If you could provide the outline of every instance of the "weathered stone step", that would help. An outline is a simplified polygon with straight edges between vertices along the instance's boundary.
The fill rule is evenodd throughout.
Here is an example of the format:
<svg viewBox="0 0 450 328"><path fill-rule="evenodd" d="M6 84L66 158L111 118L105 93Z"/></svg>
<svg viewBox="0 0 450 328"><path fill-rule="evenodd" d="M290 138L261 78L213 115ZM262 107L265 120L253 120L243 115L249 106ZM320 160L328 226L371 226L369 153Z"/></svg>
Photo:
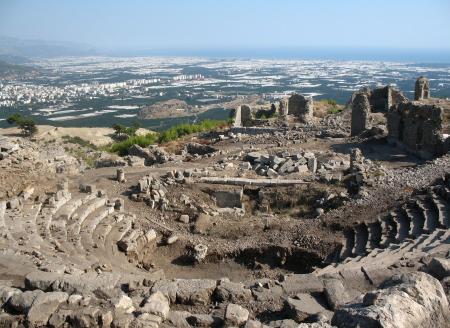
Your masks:
<svg viewBox="0 0 450 328"><path fill-rule="evenodd" d="M341 251L340 259L343 260L348 257L352 256L353 249L355 245L355 231L352 229L344 232L345 240L345 244Z"/></svg>
<svg viewBox="0 0 450 328"><path fill-rule="evenodd" d="M66 221L70 219L77 209L82 205L86 203L91 200L96 198L96 194L79 194L75 196L74 196L55 213L53 221L54 220L61 219Z"/></svg>
<svg viewBox="0 0 450 328"><path fill-rule="evenodd" d="M105 205L107 200L106 197L97 197L82 206L74 213L71 220L77 222L80 227L84 220L93 212L99 208ZM79 229L75 234L79 234Z"/></svg>
<svg viewBox="0 0 450 328"><path fill-rule="evenodd" d="M382 236L381 243L380 243L382 247L388 247L391 243L395 243L396 242L396 238L398 231L398 227L397 223L390 214L381 222L382 230Z"/></svg>
<svg viewBox="0 0 450 328"><path fill-rule="evenodd" d="M352 253L355 255L364 255L367 253L368 233L368 229L366 224L365 223L361 223L355 227L355 245Z"/></svg>
<svg viewBox="0 0 450 328"><path fill-rule="evenodd" d="M58 190L56 194L48 198L47 203L43 205L40 213L36 220L36 223L39 227L39 231L41 235L45 238L51 239L50 228L53 216L59 209L71 199L71 195L68 191L64 190Z"/></svg>
<svg viewBox="0 0 450 328"><path fill-rule="evenodd" d="M397 226L398 228L396 238L397 243L401 243L404 239L409 237L411 235L409 234L410 228L410 223L409 218L402 214L401 211L395 211L390 214L394 221L397 222Z"/></svg>
<svg viewBox="0 0 450 328"><path fill-rule="evenodd" d="M370 253L365 256L368 258L372 258L376 257L376 256L384 251L384 249L376 248L374 248Z"/></svg>
<svg viewBox="0 0 450 328"><path fill-rule="evenodd" d="M439 240L441 237L445 232L445 230L441 229L437 229L427 236L426 240L423 241L422 244L418 245L417 250L421 250L428 246L437 240Z"/></svg>
<svg viewBox="0 0 450 328"><path fill-rule="evenodd" d="M415 207L408 204L403 205L401 208L403 215L407 217L410 221L410 228L409 235L415 238L419 237L423 232L424 234L423 228L424 224L424 220L423 216L419 213Z"/></svg>
<svg viewBox="0 0 450 328"><path fill-rule="evenodd" d="M369 233L368 239L369 243L368 248L371 250L380 247L381 242L383 237L382 234L382 230L383 230L381 221L379 220L378 220L368 225L368 235Z"/></svg>
<svg viewBox="0 0 450 328"><path fill-rule="evenodd" d="M421 212L425 219L424 226L424 231L430 233L432 232L439 227L439 223L438 216L433 207L424 197L420 197L415 199L415 204L417 209Z"/></svg>
<svg viewBox="0 0 450 328"><path fill-rule="evenodd" d="M110 258L114 257L115 255L119 253L117 246L117 242L123 238L128 231L132 228L132 224L134 221L134 216L127 214L118 214L122 215L122 219L113 226L110 231L106 236L105 241L105 249Z"/></svg>
<svg viewBox="0 0 450 328"><path fill-rule="evenodd" d="M445 247L450 248L450 229L446 230L445 230L443 234L437 239L435 240L427 246L422 249L425 252L430 252L440 246L445 244Z"/></svg>
<svg viewBox="0 0 450 328"><path fill-rule="evenodd" d="M81 227L84 221L90 214L106 204L107 199L104 197L100 197L92 200L81 206L73 215L70 223L68 229L68 238L75 238L79 235Z"/></svg>
<svg viewBox="0 0 450 328"><path fill-rule="evenodd" d="M446 218L446 210L444 202L441 201L440 197L436 194L430 190L428 199L434 208L438 216L438 220L440 228L441 227L446 227L446 225L445 226L446 220L448 224L448 220ZM450 228L450 227L448 227L446 228Z"/></svg>
<svg viewBox="0 0 450 328"><path fill-rule="evenodd" d="M96 244L98 248L104 248L105 246L105 239L107 235L111 230L113 226L122 220L123 216L124 215L110 215L102 220L97 226L94 231L92 235L92 239L94 244Z"/></svg>
<svg viewBox="0 0 450 328"><path fill-rule="evenodd" d="M413 251L417 249L424 243L428 241L429 235L427 234L423 234L416 239L415 238L414 245L409 251Z"/></svg>
<svg viewBox="0 0 450 328"><path fill-rule="evenodd" d="M109 215L114 212L114 207L110 206L105 206L98 209L89 215L84 221L80 229L81 241L84 249L92 249L94 242L93 244L92 234L95 229L100 222Z"/></svg>

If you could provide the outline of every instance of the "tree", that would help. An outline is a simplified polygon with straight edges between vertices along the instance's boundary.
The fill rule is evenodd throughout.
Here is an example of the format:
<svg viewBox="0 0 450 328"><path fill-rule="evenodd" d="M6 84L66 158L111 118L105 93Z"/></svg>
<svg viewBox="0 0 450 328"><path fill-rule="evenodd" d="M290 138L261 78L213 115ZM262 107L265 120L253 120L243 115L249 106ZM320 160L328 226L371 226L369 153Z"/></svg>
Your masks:
<svg viewBox="0 0 450 328"><path fill-rule="evenodd" d="M38 132L38 129L35 123L31 118L22 116L21 114L17 113L16 113L7 118L7 122L12 125L12 124L16 124L22 131L22 133L28 136L31 136Z"/></svg>
<svg viewBox="0 0 450 328"><path fill-rule="evenodd" d="M117 136L123 136L121 135L125 134L126 126L125 126L121 124L114 124L112 128L114 129L114 134Z"/></svg>
<svg viewBox="0 0 450 328"><path fill-rule="evenodd" d="M125 125L119 124L114 124L112 128L114 129L114 133L117 138L122 138L127 137L125 138L136 136L136 133L140 126L139 123L135 122L132 127L126 127Z"/></svg>

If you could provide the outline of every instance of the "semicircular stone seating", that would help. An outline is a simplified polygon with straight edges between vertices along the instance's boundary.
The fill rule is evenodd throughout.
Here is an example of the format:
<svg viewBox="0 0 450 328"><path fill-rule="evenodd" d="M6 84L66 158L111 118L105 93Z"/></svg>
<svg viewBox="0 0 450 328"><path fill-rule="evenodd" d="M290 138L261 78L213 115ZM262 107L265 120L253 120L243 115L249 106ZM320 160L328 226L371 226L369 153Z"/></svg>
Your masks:
<svg viewBox="0 0 450 328"><path fill-rule="evenodd" d="M30 198L19 197L5 201L0 201L0 256L4 254L27 258L27 262L33 263L46 271L63 271L68 268L84 270L100 264L110 268L120 267L121 271L135 271L134 267L129 265L126 254L118 248L118 242L133 231L134 215L129 214L124 211L124 201L120 199L109 200L104 192L92 186L85 186L77 190L69 192L67 183L58 186L58 190L52 194ZM147 235L136 228L139 233L132 235ZM141 247L147 246L141 243Z"/></svg>
<svg viewBox="0 0 450 328"><path fill-rule="evenodd" d="M447 176L441 183L430 187L423 193L415 195L412 199L391 211L385 216L370 223L359 223L344 232L344 244L339 254L338 260L324 268L315 271L320 274L339 272L339 270L361 268L364 264L378 265L386 267L395 263L407 253L413 252L418 255L432 251L445 250L450 250L450 177Z"/></svg>

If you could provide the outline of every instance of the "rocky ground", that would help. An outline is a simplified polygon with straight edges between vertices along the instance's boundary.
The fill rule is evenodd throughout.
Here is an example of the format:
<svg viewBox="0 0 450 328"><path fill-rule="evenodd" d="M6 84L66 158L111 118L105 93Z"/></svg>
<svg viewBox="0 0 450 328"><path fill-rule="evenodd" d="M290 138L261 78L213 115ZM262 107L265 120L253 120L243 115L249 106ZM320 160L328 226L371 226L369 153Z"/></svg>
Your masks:
<svg viewBox="0 0 450 328"><path fill-rule="evenodd" d="M326 115L309 124L275 118L268 123L274 132L250 135L230 130L190 136L175 143L145 148L133 146L126 157L97 152L90 163L60 140L31 140L9 135L0 138L0 327L346 327L449 327L450 253L450 155L428 161L423 161L387 143L382 130L358 137L349 137L348 112L335 115Z"/></svg>

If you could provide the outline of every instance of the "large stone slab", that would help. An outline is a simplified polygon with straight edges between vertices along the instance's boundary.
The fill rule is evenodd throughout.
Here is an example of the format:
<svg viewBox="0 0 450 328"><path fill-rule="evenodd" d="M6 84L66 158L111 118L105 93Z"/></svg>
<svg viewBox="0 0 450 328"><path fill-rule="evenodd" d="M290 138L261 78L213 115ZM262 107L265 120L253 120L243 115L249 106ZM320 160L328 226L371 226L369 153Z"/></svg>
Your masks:
<svg viewBox="0 0 450 328"><path fill-rule="evenodd" d="M289 295L293 295L301 293L305 293L322 292L324 287L321 281L316 275L312 274L295 274L291 275L286 275L283 282L281 284L284 292Z"/></svg>

